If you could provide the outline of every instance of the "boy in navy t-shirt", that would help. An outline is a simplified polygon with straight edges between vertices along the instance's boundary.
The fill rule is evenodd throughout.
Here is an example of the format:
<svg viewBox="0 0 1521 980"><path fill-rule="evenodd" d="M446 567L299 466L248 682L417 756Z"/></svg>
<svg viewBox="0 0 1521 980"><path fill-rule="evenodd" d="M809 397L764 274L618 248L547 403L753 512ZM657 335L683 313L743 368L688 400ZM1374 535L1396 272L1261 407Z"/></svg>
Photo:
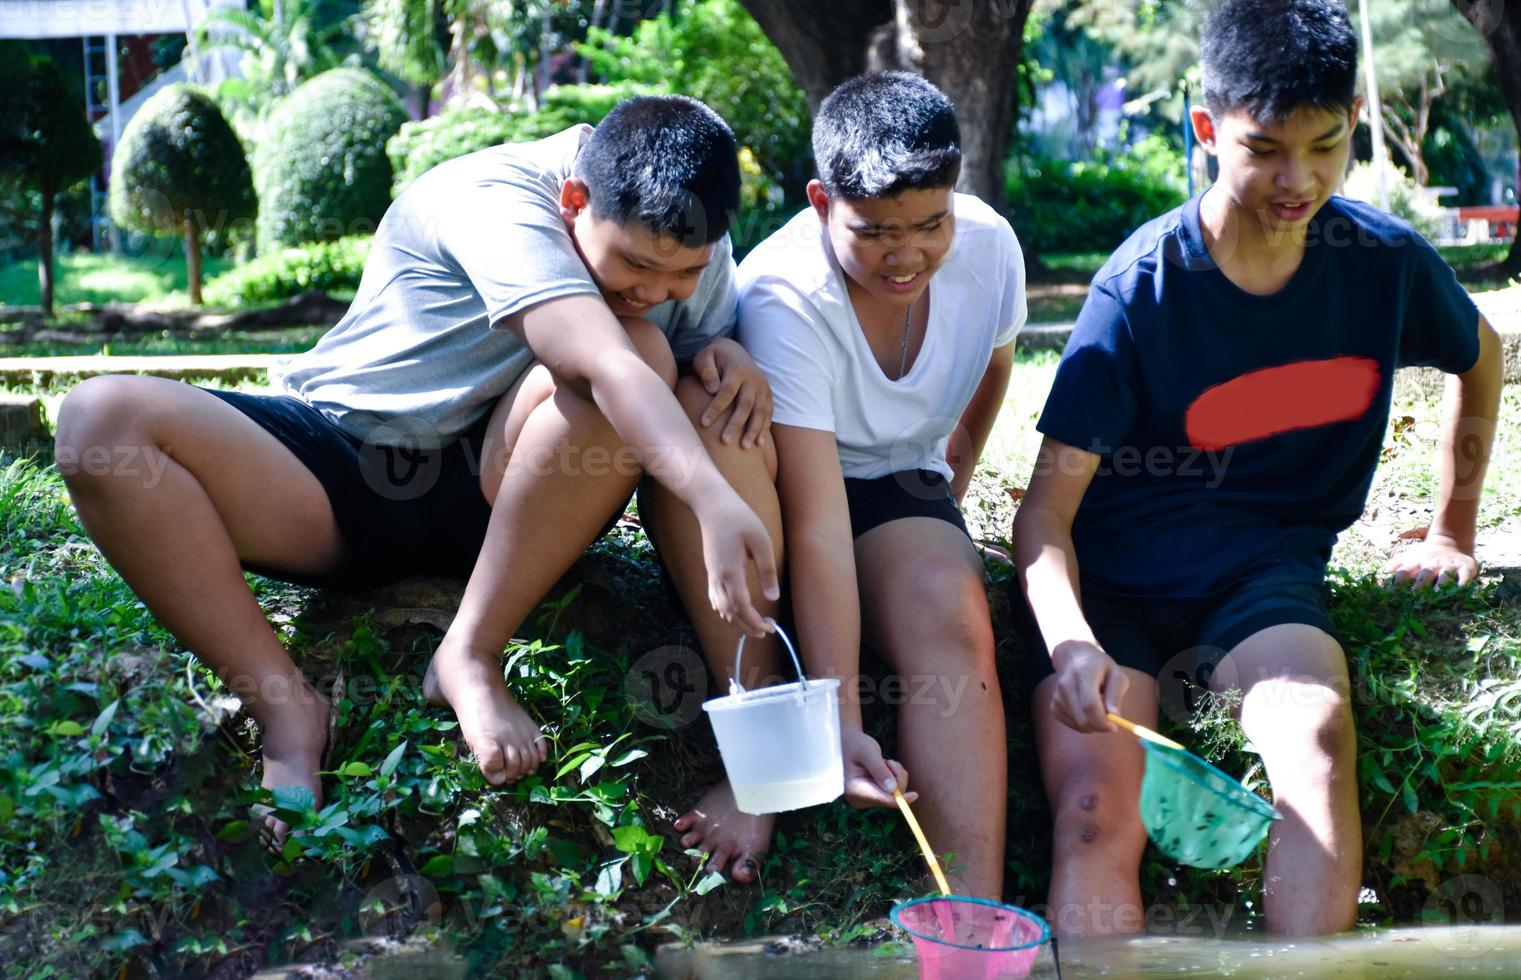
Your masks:
<svg viewBox="0 0 1521 980"><path fill-rule="evenodd" d="M1145 925L1137 874L1146 836L1136 805L1144 763L1136 740L1105 719L1108 711L1150 726L1158 714L1157 676L1184 663L1217 690L1240 690L1240 722L1262 756L1282 818L1271 831L1264 882L1266 916L1274 932L1315 934L1348 929L1355 921L1362 852L1347 666L1322 600L1325 566L1337 534L1359 517L1378 461L1397 367L1426 364L1450 373L1440 495L1426 542L1390 565L1398 580L1420 585L1474 580L1474 521L1502 383L1498 340L1433 248L1404 222L1337 195L1362 101L1355 98L1357 43L1344 9L1331 0L1230 0L1206 21L1201 40L1206 102L1191 118L1200 143L1219 160L1219 181L1201 196L1139 229L1100 270L1064 355L1038 428L1046 437L1014 530L1015 549L1032 616L1036 733L1055 826L1050 918L1059 934L1137 932Z"/></svg>

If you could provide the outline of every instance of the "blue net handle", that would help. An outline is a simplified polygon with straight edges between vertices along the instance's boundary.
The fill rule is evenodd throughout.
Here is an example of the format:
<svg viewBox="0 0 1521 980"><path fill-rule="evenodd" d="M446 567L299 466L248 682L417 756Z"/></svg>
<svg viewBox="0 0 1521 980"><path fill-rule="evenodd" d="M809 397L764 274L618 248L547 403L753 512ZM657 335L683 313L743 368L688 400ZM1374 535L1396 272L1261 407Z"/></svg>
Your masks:
<svg viewBox="0 0 1521 980"><path fill-rule="evenodd" d="M806 691L808 684L799 657L787 633L772 619L767 617L762 622L781 637L797 672L800 684ZM734 695L744 693L745 689L740 682L743 649L747 636L742 632L737 646L734 673L729 684L729 694Z"/></svg>

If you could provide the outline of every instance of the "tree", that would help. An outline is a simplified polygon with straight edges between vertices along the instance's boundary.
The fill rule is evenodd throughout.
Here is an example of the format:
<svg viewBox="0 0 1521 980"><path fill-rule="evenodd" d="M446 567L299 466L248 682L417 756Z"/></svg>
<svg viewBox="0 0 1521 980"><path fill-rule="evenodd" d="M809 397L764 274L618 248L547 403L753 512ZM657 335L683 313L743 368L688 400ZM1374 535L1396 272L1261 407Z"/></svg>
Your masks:
<svg viewBox="0 0 1521 980"><path fill-rule="evenodd" d="M1380 0L1368 6L1373 52L1361 52L1364 58L1373 57L1381 99L1385 141L1406 164L1412 178L1423 187L1431 181L1425 154L1426 141L1432 129L1437 101L1446 94L1456 72L1484 62L1483 46L1444 0ZM1354 4L1350 11L1361 35L1360 15Z"/></svg>
<svg viewBox="0 0 1521 980"><path fill-rule="evenodd" d="M201 247L203 234L252 220L256 207L251 175L240 141L215 104L197 89L182 84L167 86L147 101L128 124L113 155L110 206L112 220L120 226L152 233L173 233L183 239L191 304L201 303Z"/></svg>
<svg viewBox="0 0 1521 980"><path fill-rule="evenodd" d="M921 72L951 97L962 123L963 169L960 187L999 207L1003 204L1003 168L1015 118L1016 74L1022 50L1023 28L1034 0L854 0L830 4L825 12L816 0L741 0L783 56L814 109L838 82L870 69L902 68Z"/></svg>
<svg viewBox="0 0 1521 980"><path fill-rule="evenodd" d="M1454 7L1477 31L1488 49L1492 66L1519 136L1521 136L1521 3L1504 3L1499 0L1451 0ZM1505 260L1499 264L1498 271L1508 275L1521 274L1521 235L1517 235Z"/></svg>
<svg viewBox="0 0 1521 980"><path fill-rule="evenodd" d="M0 104L0 176L39 193L41 204L37 227L38 273L43 311L51 317L54 305L53 213L59 195L101 169L102 149L82 110L82 99L48 58L15 58L0 66L0 89L6 93Z"/></svg>

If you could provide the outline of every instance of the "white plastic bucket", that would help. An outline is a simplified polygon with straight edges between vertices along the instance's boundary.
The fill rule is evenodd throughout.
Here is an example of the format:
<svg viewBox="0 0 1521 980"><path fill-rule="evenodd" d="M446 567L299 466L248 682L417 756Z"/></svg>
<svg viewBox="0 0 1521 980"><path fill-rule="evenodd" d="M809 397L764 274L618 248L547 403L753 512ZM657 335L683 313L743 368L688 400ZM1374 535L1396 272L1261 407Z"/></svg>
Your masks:
<svg viewBox="0 0 1521 980"><path fill-rule="evenodd" d="M829 802L843 794L843 763L839 724L838 678L807 680L792 644L780 627L771 623L786 645L800 678L798 682L747 691L738 683L744 640L740 641L729 695L704 702L703 709L708 713L739 810L752 814L776 813Z"/></svg>

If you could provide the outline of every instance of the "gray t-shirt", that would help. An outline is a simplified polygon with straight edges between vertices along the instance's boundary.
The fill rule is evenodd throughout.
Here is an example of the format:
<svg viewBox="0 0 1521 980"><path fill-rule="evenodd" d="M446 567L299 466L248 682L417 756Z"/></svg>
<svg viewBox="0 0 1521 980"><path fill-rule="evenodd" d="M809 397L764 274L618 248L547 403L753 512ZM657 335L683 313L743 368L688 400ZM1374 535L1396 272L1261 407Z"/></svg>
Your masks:
<svg viewBox="0 0 1521 980"><path fill-rule="evenodd" d="M559 209L560 190L592 129L582 124L538 142L493 147L439 165L417 179L392 203L377 229L354 302L340 322L309 351L286 360L270 374L275 388L304 400L351 435L380 444L449 444L485 414L533 362L533 355L517 333L503 326L505 319L546 300L599 291L577 252ZM731 244L726 236L718 242L691 298L653 306L645 315L666 334L678 362L690 359L714 338L733 334L737 305Z"/></svg>

